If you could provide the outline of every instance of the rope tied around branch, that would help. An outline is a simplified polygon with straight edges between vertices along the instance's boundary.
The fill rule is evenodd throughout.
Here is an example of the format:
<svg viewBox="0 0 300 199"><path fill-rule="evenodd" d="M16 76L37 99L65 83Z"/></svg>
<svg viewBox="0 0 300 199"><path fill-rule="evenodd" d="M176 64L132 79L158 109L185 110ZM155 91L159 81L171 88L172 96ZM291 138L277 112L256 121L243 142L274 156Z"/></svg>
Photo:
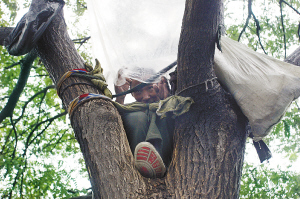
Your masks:
<svg viewBox="0 0 300 199"><path fill-rule="evenodd" d="M110 97L104 95L91 93L85 93L87 94L83 94L79 96L72 100L69 104L68 111L68 115L69 113L70 119L71 119L73 111L80 105L92 99L103 99L107 100L112 101Z"/></svg>
<svg viewBox="0 0 300 199"><path fill-rule="evenodd" d="M101 90L104 94L104 95L110 97L108 98L112 98L112 94L110 90L107 87L108 85L103 75L103 70L101 66L99 61L96 59L96 65L94 70L92 66L91 66L86 63L85 64L85 68L75 69L72 70L65 73L59 80L56 85L57 91L58 96L61 97L61 94L69 87L73 85L83 84L93 86ZM62 83L68 78L72 76L76 76L85 78L90 80L93 84L85 83L74 83L65 87L61 92L61 89Z"/></svg>

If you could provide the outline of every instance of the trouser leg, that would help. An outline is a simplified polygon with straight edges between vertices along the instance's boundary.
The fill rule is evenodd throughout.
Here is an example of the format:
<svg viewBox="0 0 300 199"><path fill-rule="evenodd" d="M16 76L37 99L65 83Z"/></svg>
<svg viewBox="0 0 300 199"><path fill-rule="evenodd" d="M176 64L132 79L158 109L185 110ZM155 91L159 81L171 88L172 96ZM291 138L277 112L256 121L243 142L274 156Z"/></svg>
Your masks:
<svg viewBox="0 0 300 199"><path fill-rule="evenodd" d="M132 153L134 153L135 148L137 144L146 140L147 132L149 127L148 116L143 112L133 112L129 113L126 113L122 115L122 118L124 126L127 136L130 146Z"/></svg>
<svg viewBox="0 0 300 199"><path fill-rule="evenodd" d="M134 153L135 148L138 143L146 141L152 143L160 154L161 154L162 158L166 165L170 164L171 159L173 144L172 146L172 142L174 127L174 120L169 117L163 118L162 119L153 112L149 111L145 112L136 112L126 113L122 115L124 126L132 152Z"/></svg>
<svg viewBox="0 0 300 199"><path fill-rule="evenodd" d="M147 133L146 141L152 143L160 154L163 160L166 165L170 165L169 164L171 160L173 145L173 137L174 125L174 121L175 120L170 117L166 117L162 118L158 117L155 112L149 112L148 116L150 120L149 129Z"/></svg>
<svg viewBox="0 0 300 199"><path fill-rule="evenodd" d="M170 164L172 158L173 146L173 141L174 123L174 119L173 119L170 117L166 117L164 118L158 118L156 122L162 138L161 155L164 162L167 166Z"/></svg>

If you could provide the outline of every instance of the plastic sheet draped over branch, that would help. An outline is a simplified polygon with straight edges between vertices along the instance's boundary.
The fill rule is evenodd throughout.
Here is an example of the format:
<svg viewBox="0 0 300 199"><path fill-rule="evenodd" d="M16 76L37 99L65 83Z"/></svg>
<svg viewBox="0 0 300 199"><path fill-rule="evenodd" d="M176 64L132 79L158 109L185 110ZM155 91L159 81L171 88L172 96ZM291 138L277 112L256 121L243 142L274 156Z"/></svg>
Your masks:
<svg viewBox="0 0 300 199"><path fill-rule="evenodd" d="M249 121L255 140L259 140L266 136L274 125L278 123L285 113L286 110L293 100L297 99L300 95L300 67L287 63L281 61L271 57L254 51L240 43L225 37L222 37L221 42L223 53L216 50L215 57L215 71L219 81L226 86Z"/></svg>

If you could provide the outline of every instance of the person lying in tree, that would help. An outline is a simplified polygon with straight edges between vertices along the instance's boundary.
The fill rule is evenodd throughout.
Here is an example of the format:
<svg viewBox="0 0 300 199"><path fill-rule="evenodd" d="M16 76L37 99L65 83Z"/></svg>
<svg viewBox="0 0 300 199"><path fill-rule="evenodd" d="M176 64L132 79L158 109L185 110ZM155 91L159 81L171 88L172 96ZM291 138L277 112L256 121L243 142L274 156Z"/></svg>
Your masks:
<svg viewBox="0 0 300 199"><path fill-rule="evenodd" d="M170 117L166 117L162 118L155 113L149 110L144 111L140 111L128 113L122 113L121 115L132 153L134 154L135 165L138 170L144 177L153 178L159 178L163 177L166 171L166 167L170 164L172 152L172 142L174 127L174 120ZM159 83L152 83L135 92L131 93L137 102L148 103L153 103L166 98L170 95L170 91L166 77L162 77ZM136 86L154 74L150 69L147 74L140 76L139 79L133 79L126 77L126 83L120 86L115 86L115 92L118 94ZM116 102L124 104L125 96L117 97Z"/></svg>

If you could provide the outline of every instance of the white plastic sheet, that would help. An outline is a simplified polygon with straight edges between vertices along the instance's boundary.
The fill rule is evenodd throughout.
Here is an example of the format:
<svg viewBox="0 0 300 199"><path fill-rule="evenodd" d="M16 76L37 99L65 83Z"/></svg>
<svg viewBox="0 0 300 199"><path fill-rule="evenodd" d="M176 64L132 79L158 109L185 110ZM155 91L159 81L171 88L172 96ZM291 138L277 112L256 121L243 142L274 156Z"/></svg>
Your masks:
<svg viewBox="0 0 300 199"><path fill-rule="evenodd" d="M258 140L267 135L269 131L274 125L280 121L286 110L293 100L299 97L300 93L300 67L286 63L266 55L254 51L242 44L226 37L222 37L221 42L223 53L217 50L215 53L215 71L219 81L224 84L233 96L245 115L248 119L256 140Z"/></svg>
<svg viewBox="0 0 300 199"><path fill-rule="evenodd" d="M118 70L121 68L133 69L135 67L143 67L152 69L156 72L165 67L176 60L185 0L148 0L144 1L132 0L88 0L88 7L90 15L91 28L94 56L99 59L103 68L111 90L117 75ZM292 101L300 96L300 68L280 61L256 52L239 43L222 36L222 44L223 54L216 50L215 59L215 70L219 81L228 88L242 110L249 120L253 133L257 140L267 135L271 127L279 121Z"/></svg>
<svg viewBox="0 0 300 199"><path fill-rule="evenodd" d="M94 56L99 60L104 70L104 74L108 81L109 85L113 85L117 73L120 68L128 68L139 67L152 68L156 72L174 62L177 58L178 45L184 8L185 0L148 0L144 1L132 0L88 0L88 7L90 15L91 29Z"/></svg>

